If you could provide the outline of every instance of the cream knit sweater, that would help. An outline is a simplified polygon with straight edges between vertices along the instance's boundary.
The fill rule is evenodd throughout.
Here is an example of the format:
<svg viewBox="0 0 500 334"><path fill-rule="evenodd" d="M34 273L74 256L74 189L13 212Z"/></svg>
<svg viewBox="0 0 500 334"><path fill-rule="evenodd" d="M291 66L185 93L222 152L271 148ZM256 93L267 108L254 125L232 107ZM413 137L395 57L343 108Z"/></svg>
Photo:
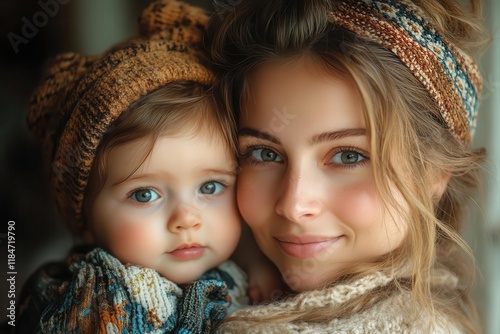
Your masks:
<svg viewBox="0 0 500 334"><path fill-rule="evenodd" d="M404 292L396 292L385 299L362 311L346 318L335 318L326 323L312 323L300 322L271 324L239 321L229 322L219 329L219 333L344 333L360 334L387 333L460 333L457 327L448 321L444 314L437 314L435 318L431 319L422 315L418 319L410 318L411 304L409 294ZM348 285L337 285L321 290L303 292L292 298L265 306L254 307L238 311L231 315L259 317L272 314L278 311L289 310L297 310L306 311L328 305L332 306L339 305L364 294L368 294L376 288L386 286L393 279L381 273L368 275ZM441 273L435 277L434 284L453 289L457 286L458 279L450 273Z"/></svg>

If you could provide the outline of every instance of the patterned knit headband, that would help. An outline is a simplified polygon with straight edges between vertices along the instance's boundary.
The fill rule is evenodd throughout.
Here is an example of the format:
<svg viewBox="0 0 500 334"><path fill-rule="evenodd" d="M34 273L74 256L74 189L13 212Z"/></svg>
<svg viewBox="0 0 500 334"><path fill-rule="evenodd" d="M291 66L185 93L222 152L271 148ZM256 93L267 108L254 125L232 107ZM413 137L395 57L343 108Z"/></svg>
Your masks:
<svg viewBox="0 0 500 334"><path fill-rule="evenodd" d="M360 36L380 44L395 54L413 73L425 87L435 101L446 124L453 133L465 142L470 142L475 129L482 82L477 66L469 56L455 46L431 26L422 10L407 0L350 0L340 2L335 11L329 14L329 21L351 31Z"/></svg>
<svg viewBox="0 0 500 334"><path fill-rule="evenodd" d="M208 18L202 9L172 0L158 0L153 2L145 9L140 18L140 37L130 40L115 47L103 55L83 57L73 53L62 54L54 58L45 71L42 81L32 96L27 117L30 130L43 139L45 144L45 150L51 163L51 178L53 191L58 209L73 230L80 231L83 226L82 209L84 195L98 146L106 133L112 129L115 120L134 103L143 96L173 81L186 80L208 85L212 82L212 75L200 62L198 58L201 47L202 37Z"/></svg>

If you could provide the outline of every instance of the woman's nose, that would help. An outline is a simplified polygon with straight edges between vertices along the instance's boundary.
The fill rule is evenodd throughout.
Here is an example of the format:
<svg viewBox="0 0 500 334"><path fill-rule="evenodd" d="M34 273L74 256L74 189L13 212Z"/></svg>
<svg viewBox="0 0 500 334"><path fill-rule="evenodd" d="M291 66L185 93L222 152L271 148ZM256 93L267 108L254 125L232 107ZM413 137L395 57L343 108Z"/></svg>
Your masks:
<svg viewBox="0 0 500 334"><path fill-rule="evenodd" d="M306 222L316 217L321 213L322 207L322 203L320 199L320 189L318 189L318 185L311 173L307 173L303 170L297 170L295 171L287 171L283 177L282 190L280 196L277 201L275 209L277 214L287 219L287 220L299 223Z"/></svg>
<svg viewBox="0 0 500 334"><path fill-rule="evenodd" d="M182 203L177 206L172 214L169 219L167 225L168 230L173 233L181 232L188 229L192 229L196 230L200 228L202 224L202 221L199 212L199 210L187 204Z"/></svg>

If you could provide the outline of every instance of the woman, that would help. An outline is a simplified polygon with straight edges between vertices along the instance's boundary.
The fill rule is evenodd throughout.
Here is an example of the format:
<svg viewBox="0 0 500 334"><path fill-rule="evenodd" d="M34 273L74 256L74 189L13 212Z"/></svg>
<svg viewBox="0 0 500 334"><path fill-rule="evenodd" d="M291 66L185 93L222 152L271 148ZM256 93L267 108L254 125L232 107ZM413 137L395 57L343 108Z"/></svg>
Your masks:
<svg viewBox="0 0 500 334"><path fill-rule="evenodd" d="M485 157L485 150L473 150L470 144L476 121L481 79L473 59L485 36L481 24L479 1L471 1L471 12L449 0L432 1L292 1L245 1L210 20L207 41L218 76L218 92L224 105L232 109L239 124L240 172L237 190L239 208L263 253L276 265L285 281L295 294L283 301L234 313L220 330L224 332L254 332L429 333L480 333L475 308L469 296L473 273L469 271L464 254L473 260L470 250L461 238L462 213L467 191L479 184L479 164Z"/></svg>

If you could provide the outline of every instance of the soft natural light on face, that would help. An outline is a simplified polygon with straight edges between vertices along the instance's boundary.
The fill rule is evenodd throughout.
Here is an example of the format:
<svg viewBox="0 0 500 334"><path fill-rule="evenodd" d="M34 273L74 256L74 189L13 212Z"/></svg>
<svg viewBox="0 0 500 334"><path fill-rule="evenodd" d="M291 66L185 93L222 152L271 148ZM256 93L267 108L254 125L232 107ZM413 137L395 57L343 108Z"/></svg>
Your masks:
<svg viewBox="0 0 500 334"><path fill-rule="evenodd" d="M235 187L236 177L234 161L226 145L211 139L207 134L197 134L193 136L163 136L158 139L149 157L141 164L145 147L134 142L118 146L111 151L107 158L107 178L104 187L95 200L92 210L92 226L96 239L116 257L124 263L130 263L154 269L170 280L179 284L189 282L229 258L239 239L241 227L235 200Z"/></svg>
<svg viewBox="0 0 500 334"><path fill-rule="evenodd" d="M278 267L291 288L299 291L316 288L328 278L346 268L394 250L405 236L406 231L391 220L383 217L381 203L374 184L366 127L360 98L349 82L331 76L312 73L304 65L291 68L285 66L263 67L254 78L254 103L249 104L247 115L242 117L240 125L240 158L242 170L238 180L238 204L243 217L252 230L261 249ZM286 105L287 112L292 115L282 127L270 126L276 123L276 109Z"/></svg>

